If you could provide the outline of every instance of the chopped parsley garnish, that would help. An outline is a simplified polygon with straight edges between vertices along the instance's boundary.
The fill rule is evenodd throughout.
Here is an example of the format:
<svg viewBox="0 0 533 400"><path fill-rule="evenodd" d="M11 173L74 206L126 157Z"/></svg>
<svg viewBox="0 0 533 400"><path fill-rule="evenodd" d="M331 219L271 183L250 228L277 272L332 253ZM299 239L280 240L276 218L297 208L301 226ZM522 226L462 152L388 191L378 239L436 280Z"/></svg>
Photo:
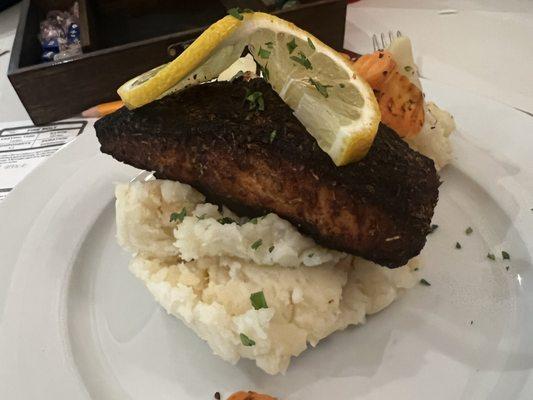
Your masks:
<svg viewBox="0 0 533 400"><path fill-rule="evenodd" d="M186 208L183 208L179 213L175 212L171 213L170 218L170 222L174 222L176 221L183 222L184 219L187 213Z"/></svg>
<svg viewBox="0 0 533 400"><path fill-rule="evenodd" d="M289 43L288 41L287 46L290 55L294 51L297 46L296 42L295 44L295 39L293 36L293 38Z"/></svg>
<svg viewBox="0 0 533 400"><path fill-rule="evenodd" d="M205 219L206 215L205 213L200 216L197 216L198 221L199 220L201 220Z"/></svg>
<svg viewBox="0 0 533 400"><path fill-rule="evenodd" d="M314 256L314 253L310 253L308 256L309 258L310 256L310 258Z"/></svg>
<svg viewBox="0 0 533 400"><path fill-rule="evenodd" d="M265 107L264 105L264 101L262 92L258 91L252 92L247 91L246 95L245 100L249 102L249 110L253 110L256 109L260 111L264 111Z"/></svg>
<svg viewBox="0 0 533 400"><path fill-rule="evenodd" d="M291 56L290 59L298 63L303 66L307 69L312 69L312 67L311 63L307 58L303 52L298 52L299 56Z"/></svg>
<svg viewBox="0 0 533 400"><path fill-rule="evenodd" d="M268 308L268 307L263 291L259 291L261 292L256 292L251 294L250 296L250 300L252 305L255 310L258 310L264 308Z"/></svg>
<svg viewBox="0 0 533 400"><path fill-rule="evenodd" d="M413 269L415 270L413 271L417 271L420 269L417 267Z"/></svg>
<svg viewBox="0 0 533 400"><path fill-rule="evenodd" d="M269 81L269 71L266 65L264 67L259 64L259 68L262 73L263 78L267 81Z"/></svg>
<svg viewBox="0 0 533 400"><path fill-rule="evenodd" d="M245 73L241 70L239 70L230 80L230 82L232 82L240 77L242 77L244 74Z"/></svg>
<svg viewBox="0 0 533 400"><path fill-rule="evenodd" d="M262 239L259 239L255 241L251 246L251 247L253 250L257 250L262 244Z"/></svg>
<svg viewBox="0 0 533 400"><path fill-rule="evenodd" d="M488 258L493 261L495 260L495 255L491 253L488 253L487 255L487 259Z"/></svg>
<svg viewBox="0 0 533 400"><path fill-rule="evenodd" d="M244 17L243 17L242 13L253 13L253 10L247 8L243 9L240 9L239 7L235 7L228 10L227 13L232 16L239 20L243 20Z"/></svg>
<svg viewBox="0 0 533 400"><path fill-rule="evenodd" d="M240 338L241 342L243 345L248 347L253 346L256 344L254 340L251 339L246 335L242 333L240 333Z"/></svg>
<svg viewBox="0 0 533 400"><path fill-rule="evenodd" d="M457 249L461 249L462 247L460 243L458 242L456 242L455 247Z"/></svg>
<svg viewBox="0 0 533 400"><path fill-rule="evenodd" d="M234 17L239 20L243 20L244 17L243 16L241 13L242 11L237 7L233 8L232 8L227 11L229 15L233 16Z"/></svg>
<svg viewBox="0 0 533 400"><path fill-rule="evenodd" d="M410 66L405 66L404 69L407 73L408 72L412 71L413 68Z"/></svg>
<svg viewBox="0 0 533 400"><path fill-rule="evenodd" d="M277 135L277 130L273 130L270 134L270 143L272 143L273 142Z"/></svg>
<svg viewBox="0 0 533 400"><path fill-rule="evenodd" d="M258 52L258 56L264 59L268 59L271 53L271 51L264 49L261 46Z"/></svg>
<svg viewBox="0 0 533 400"><path fill-rule="evenodd" d="M265 45L266 46L270 49L274 48L273 47L273 42L269 41L270 42L266 42Z"/></svg>
<svg viewBox="0 0 533 400"><path fill-rule="evenodd" d="M470 235L473 231L474 230L470 227L469 227L465 230L465 234L468 235Z"/></svg>
<svg viewBox="0 0 533 400"><path fill-rule="evenodd" d="M345 84L341 83L339 85L340 88L344 88L345 86Z"/></svg>
<svg viewBox="0 0 533 400"><path fill-rule="evenodd" d="M425 286L431 286L431 283L425 279L423 278L421 279L420 280L420 284L424 285Z"/></svg>
<svg viewBox="0 0 533 400"><path fill-rule="evenodd" d="M309 46L312 50L316 50L316 49L313 43L310 38L307 38L307 41Z"/></svg>
<svg viewBox="0 0 533 400"><path fill-rule="evenodd" d="M229 217L224 217L220 218L216 221L223 225L225 224L238 223L235 220Z"/></svg>
<svg viewBox="0 0 533 400"><path fill-rule="evenodd" d="M439 226L440 225L432 224L430 227L430 229L428 233L429 234L430 234L437 230Z"/></svg>
<svg viewBox="0 0 533 400"><path fill-rule="evenodd" d="M309 82L313 85L314 85L317 90L320 94L326 98L330 97L327 91L328 88L333 87L330 85L323 85L319 82L314 80L311 78L309 78Z"/></svg>
<svg viewBox="0 0 533 400"><path fill-rule="evenodd" d="M273 250L274 250L275 246L270 246L268 250L270 254Z"/></svg>
<svg viewBox="0 0 533 400"><path fill-rule="evenodd" d="M503 260L509 260L510 258L510 254L508 252L504 251L501 252Z"/></svg>
<svg viewBox="0 0 533 400"><path fill-rule="evenodd" d="M254 225L257 224L258 220L258 219L259 218L255 217L251 219L247 222L254 224Z"/></svg>

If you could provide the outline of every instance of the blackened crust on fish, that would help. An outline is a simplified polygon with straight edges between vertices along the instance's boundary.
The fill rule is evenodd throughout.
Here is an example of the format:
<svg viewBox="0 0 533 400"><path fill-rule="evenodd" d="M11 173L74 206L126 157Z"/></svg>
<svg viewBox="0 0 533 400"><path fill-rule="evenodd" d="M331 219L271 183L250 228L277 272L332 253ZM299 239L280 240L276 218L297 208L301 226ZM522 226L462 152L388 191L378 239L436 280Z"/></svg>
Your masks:
<svg viewBox="0 0 533 400"><path fill-rule="evenodd" d="M368 155L363 160L338 168L317 145L314 139L293 115L291 110L263 79L249 81L220 82L194 86L132 111L123 108L97 121L95 127L102 151L121 161L142 169L154 171L158 177L188 183L215 201L225 204L239 213L252 216L271 211L290 221L302 231L324 246L355 254L389 267L401 266L420 252L424 245L438 196L439 179L432 161L411 149L393 132L382 124ZM264 95L265 111L250 110L245 98L247 92L260 91Z"/></svg>

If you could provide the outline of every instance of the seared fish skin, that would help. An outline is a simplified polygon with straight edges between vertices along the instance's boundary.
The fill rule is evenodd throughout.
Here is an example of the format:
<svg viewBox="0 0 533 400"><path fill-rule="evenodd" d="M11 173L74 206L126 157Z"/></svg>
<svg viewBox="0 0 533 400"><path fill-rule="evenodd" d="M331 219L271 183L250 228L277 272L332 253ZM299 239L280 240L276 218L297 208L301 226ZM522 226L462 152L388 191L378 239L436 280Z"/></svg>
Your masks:
<svg viewBox="0 0 533 400"><path fill-rule="evenodd" d="M289 221L324 246L358 255L388 267L399 267L418 254L425 244L438 194L439 178L431 160L412 150L392 131L382 124L367 157L356 163L337 167L286 105L264 80L256 79L246 82L241 79L233 82L219 82L194 86L134 110L123 108L97 121L95 126L102 152L112 155L116 159L142 169L155 171L158 178L175 180L192 185L213 201L224 204L238 213L253 216L272 211ZM245 95L257 91L262 93L265 111L251 110Z"/></svg>

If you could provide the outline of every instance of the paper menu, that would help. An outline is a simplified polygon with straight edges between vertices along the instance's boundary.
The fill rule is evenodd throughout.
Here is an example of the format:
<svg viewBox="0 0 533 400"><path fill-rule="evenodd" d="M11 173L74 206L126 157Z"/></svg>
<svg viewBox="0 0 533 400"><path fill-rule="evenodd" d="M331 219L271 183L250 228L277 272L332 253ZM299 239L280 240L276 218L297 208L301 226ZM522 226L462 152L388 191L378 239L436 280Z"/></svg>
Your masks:
<svg viewBox="0 0 533 400"><path fill-rule="evenodd" d="M4 199L16 184L20 182L30 171L64 145L82 133L87 124L86 120L69 120L43 126L36 126L24 124L0 124L0 202Z"/></svg>

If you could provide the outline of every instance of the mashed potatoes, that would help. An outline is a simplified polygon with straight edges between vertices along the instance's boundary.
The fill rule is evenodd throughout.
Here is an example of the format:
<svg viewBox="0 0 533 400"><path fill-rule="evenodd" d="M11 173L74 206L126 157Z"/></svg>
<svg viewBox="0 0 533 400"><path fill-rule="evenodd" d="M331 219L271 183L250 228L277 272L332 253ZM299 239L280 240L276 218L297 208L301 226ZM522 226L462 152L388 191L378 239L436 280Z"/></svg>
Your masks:
<svg viewBox="0 0 533 400"><path fill-rule="evenodd" d="M404 138L411 148L430 158L434 161L437 171L441 169L451 161L452 157L452 148L449 139L450 134L455 130L455 123L452 116L447 111L440 109L434 102L428 102L425 107L425 122L420 132L416 136Z"/></svg>
<svg viewBox="0 0 533 400"><path fill-rule="evenodd" d="M252 359L268 374L285 373L292 356L296 356L306 349L309 342L313 347L322 339L334 332L365 321L365 316L379 311L390 304L402 291L413 286L417 280L410 266L391 270L352 256L323 248L297 231L292 225L273 214L253 220L239 219L229 211L205 202L204 197L188 185L161 180L118 185L116 189L117 225L119 243L134 254L129 269L143 281L158 302L171 314L180 319L210 345L213 352L228 362L235 363L242 357ZM264 295L268 308L254 309L249 295L261 291Z"/></svg>

